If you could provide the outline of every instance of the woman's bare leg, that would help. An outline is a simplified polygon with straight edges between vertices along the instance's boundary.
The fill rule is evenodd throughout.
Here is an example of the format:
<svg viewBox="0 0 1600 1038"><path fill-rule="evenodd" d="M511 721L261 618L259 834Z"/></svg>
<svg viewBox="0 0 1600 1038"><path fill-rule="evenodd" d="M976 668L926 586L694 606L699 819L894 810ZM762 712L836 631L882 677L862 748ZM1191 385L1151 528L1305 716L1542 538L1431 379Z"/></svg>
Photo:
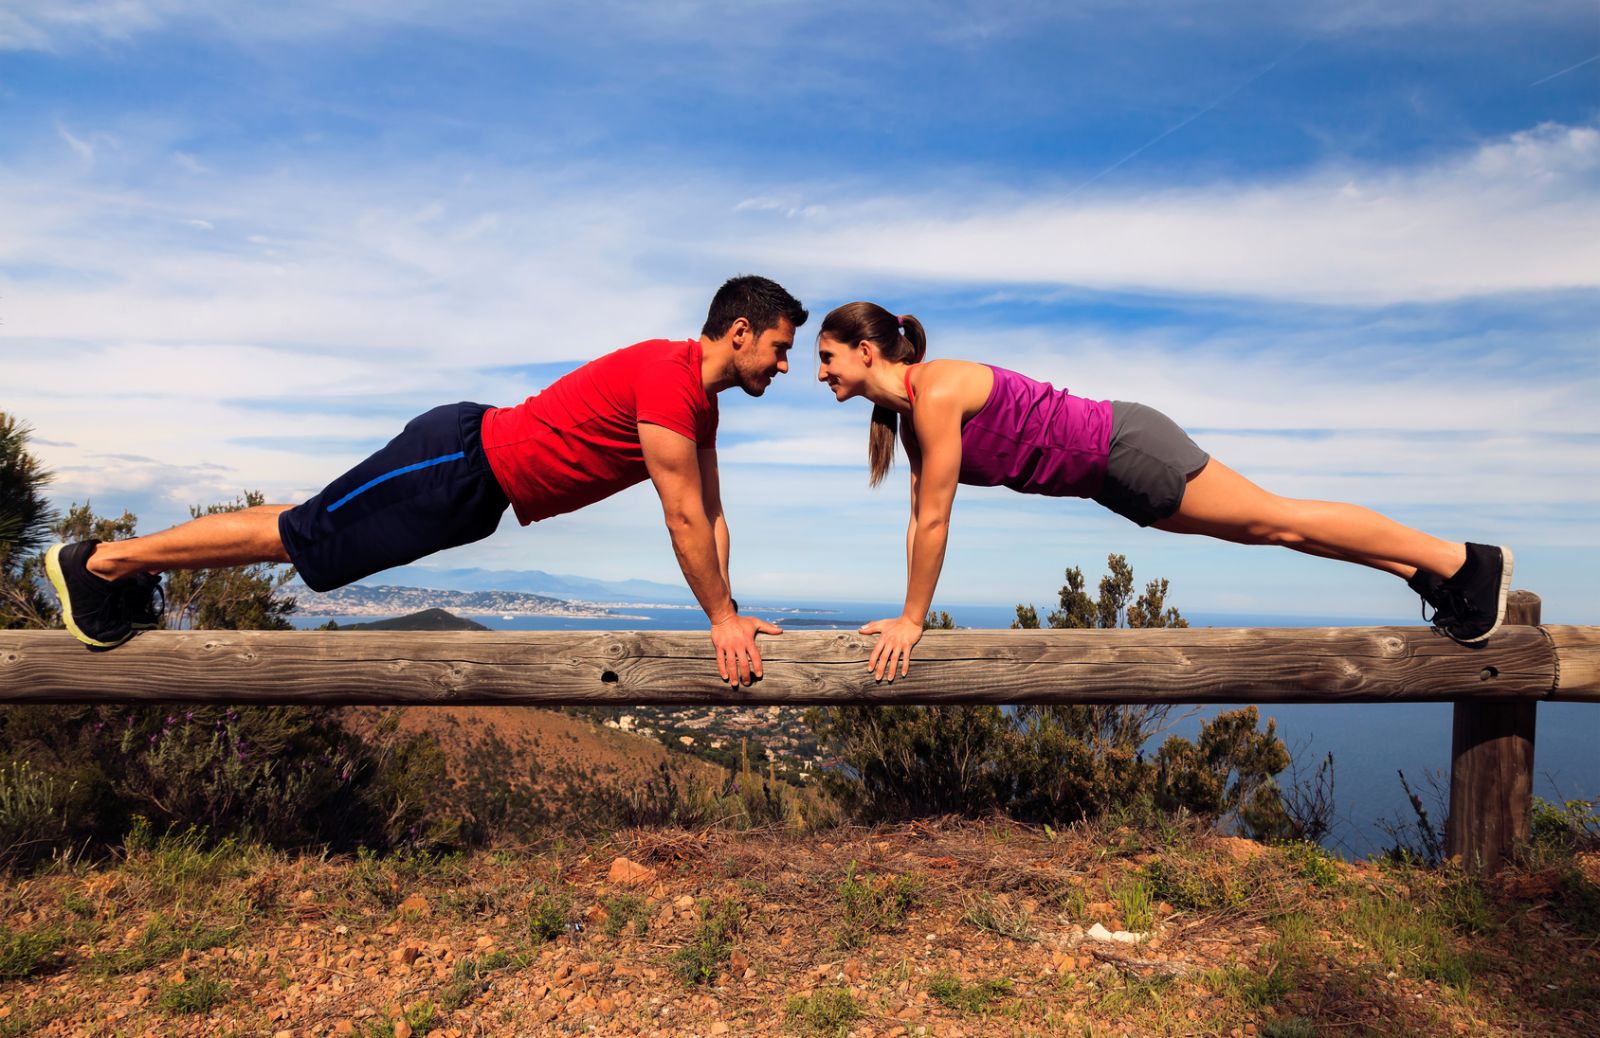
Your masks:
<svg viewBox="0 0 1600 1038"><path fill-rule="evenodd" d="M265 505L204 516L153 535L100 543L87 563L88 570L109 581L141 572L158 573L175 569L193 569L262 563L284 563L291 562L278 533L278 516L292 505Z"/></svg>
<svg viewBox="0 0 1600 1038"><path fill-rule="evenodd" d="M1286 498L1271 494L1213 458L1189 483L1177 514L1154 525L1159 529L1175 533L1201 534L1237 543L1277 545L1310 554L1364 565L1409 579L1419 568L1446 579L1460 569L1466 557L1465 544L1445 541L1399 523L1369 509L1346 503Z"/></svg>

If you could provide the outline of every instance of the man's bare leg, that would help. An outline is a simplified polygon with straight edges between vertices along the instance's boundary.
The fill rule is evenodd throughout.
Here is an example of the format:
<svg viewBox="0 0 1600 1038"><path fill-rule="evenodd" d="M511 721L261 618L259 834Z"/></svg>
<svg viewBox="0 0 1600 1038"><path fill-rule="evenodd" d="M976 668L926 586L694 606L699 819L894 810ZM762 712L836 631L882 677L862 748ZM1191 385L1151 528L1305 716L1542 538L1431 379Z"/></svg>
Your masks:
<svg viewBox="0 0 1600 1038"><path fill-rule="evenodd" d="M278 531L278 516L293 505L263 505L236 511L204 516L153 535L100 543L87 563L88 571L109 581L137 573L161 573L169 570L220 567L262 563L290 563Z"/></svg>

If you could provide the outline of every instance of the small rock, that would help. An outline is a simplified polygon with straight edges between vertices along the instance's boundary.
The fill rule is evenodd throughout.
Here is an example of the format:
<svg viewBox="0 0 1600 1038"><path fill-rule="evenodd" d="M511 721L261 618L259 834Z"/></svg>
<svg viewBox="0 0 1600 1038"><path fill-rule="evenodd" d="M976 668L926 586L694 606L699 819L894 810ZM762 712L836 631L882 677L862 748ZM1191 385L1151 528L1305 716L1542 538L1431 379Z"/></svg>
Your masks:
<svg viewBox="0 0 1600 1038"><path fill-rule="evenodd" d="M393 1024L394 1038L413 1038L414 1031L404 1017L394 1019Z"/></svg>
<svg viewBox="0 0 1600 1038"><path fill-rule="evenodd" d="M336 1036L349 1036L354 1034L355 1026L353 1020L344 1019L335 1023L332 1030L332 1034Z"/></svg>
<svg viewBox="0 0 1600 1038"><path fill-rule="evenodd" d="M729 1026L726 1022L718 1020L712 1023L710 1030L710 1034L715 1035L723 1035L729 1033Z"/></svg>
<svg viewBox="0 0 1600 1038"><path fill-rule="evenodd" d="M692 909L695 905L695 899L690 895L685 894L678 897L674 902L674 907L679 910Z"/></svg>
<svg viewBox="0 0 1600 1038"><path fill-rule="evenodd" d="M608 882L625 886L639 886L654 883L657 879L657 872L653 869L634 862L624 857L618 857L613 861L608 874Z"/></svg>

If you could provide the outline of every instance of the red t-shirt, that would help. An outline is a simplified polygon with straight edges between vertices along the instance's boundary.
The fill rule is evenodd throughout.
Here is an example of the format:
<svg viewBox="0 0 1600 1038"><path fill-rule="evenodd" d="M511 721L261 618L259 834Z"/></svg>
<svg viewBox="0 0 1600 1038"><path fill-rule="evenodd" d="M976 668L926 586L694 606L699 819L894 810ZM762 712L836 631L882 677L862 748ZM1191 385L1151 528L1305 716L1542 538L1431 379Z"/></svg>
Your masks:
<svg viewBox="0 0 1600 1038"><path fill-rule="evenodd" d="M482 440L490 467L523 525L587 506L648 478L638 434L639 422L659 425L692 439L700 448L714 448L718 414L715 396L706 394L701 377L702 350L699 341L649 340L614 352L581 366L515 407L488 409L482 422Z"/></svg>

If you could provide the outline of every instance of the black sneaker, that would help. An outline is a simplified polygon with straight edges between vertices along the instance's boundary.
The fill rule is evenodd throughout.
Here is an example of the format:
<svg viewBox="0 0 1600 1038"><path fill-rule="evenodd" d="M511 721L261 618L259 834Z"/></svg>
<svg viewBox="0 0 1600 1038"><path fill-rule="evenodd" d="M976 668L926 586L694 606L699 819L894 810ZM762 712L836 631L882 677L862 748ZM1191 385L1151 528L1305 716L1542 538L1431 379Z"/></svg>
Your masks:
<svg viewBox="0 0 1600 1038"><path fill-rule="evenodd" d="M1408 587L1420 596L1423 602L1422 619L1431 625L1437 625L1442 622L1440 616L1448 607L1448 601L1438 592L1444 579L1419 568L1406 582ZM1433 611L1432 616L1427 612L1430 607Z"/></svg>
<svg viewBox="0 0 1600 1038"><path fill-rule="evenodd" d="M51 546L46 555L46 571L59 597L65 626L73 636L92 648L107 649L115 647L128 640L136 630L149 629L159 626L159 613L154 600L159 590L159 577L143 573L111 582L88 571L87 562L99 541L90 540L72 544Z"/></svg>
<svg viewBox="0 0 1600 1038"><path fill-rule="evenodd" d="M1505 615L1507 598L1513 574L1514 558L1510 548L1468 543L1466 547L1466 561L1454 575L1446 579L1430 578L1435 582L1430 586L1414 576L1412 587L1435 605L1434 627L1457 642L1464 644L1477 644L1486 640L1500 628ZM1427 586L1432 592L1432 598L1421 590Z"/></svg>

